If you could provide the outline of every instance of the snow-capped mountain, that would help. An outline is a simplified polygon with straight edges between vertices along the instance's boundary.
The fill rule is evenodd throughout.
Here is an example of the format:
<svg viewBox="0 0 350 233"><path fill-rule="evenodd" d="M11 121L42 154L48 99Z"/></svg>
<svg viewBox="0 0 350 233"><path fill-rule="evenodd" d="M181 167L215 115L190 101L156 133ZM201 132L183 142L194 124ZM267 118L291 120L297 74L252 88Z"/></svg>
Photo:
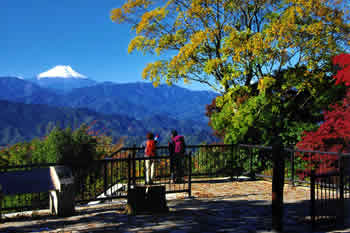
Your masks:
<svg viewBox="0 0 350 233"><path fill-rule="evenodd" d="M85 79L87 78L86 76L79 73L74 70L69 66L62 65L58 65L53 68L45 72L41 73L38 76L37 74L37 79L48 78L81 78Z"/></svg>
<svg viewBox="0 0 350 233"><path fill-rule="evenodd" d="M31 80L42 87L49 88L55 91L60 93L65 92L65 93L71 91L72 89L86 87L95 85L96 81L90 79L86 76L76 71L71 67L67 65L58 65L53 68L47 71L38 74L34 80Z"/></svg>

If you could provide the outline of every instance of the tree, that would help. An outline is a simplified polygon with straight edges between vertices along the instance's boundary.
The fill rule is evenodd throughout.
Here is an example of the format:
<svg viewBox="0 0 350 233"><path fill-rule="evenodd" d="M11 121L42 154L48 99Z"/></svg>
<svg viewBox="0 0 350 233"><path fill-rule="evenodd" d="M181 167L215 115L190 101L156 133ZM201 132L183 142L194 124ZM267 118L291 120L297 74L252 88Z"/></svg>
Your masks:
<svg viewBox="0 0 350 233"><path fill-rule="evenodd" d="M331 111L324 111L324 120L317 130L304 132L302 139L297 145L298 149L305 150L329 152L336 152L341 153L343 152L350 153L350 107L350 90L347 88L347 94L341 103L335 103L330 106ZM313 163L309 163L304 172L308 172L316 167L316 173L325 172L330 170L334 170L336 166L335 162L338 160L338 156L318 153L306 153L298 155L303 159ZM334 64L338 66L341 70L333 77L336 79L336 85L340 85L345 84L346 86L350 86L350 54L342 54L333 59Z"/></svg>
<svg viewBox="0 0 350 233"><path fill-rule="evenodd" d="M317 125L322 119L322 112L330 103L338 101L345 95L345 90L344 86L335 86L333 78L329 75L321 79L316 79L311 75L305 75L305 67L284 69L280 74L274 75L275 81L265 88L263 92L257 93L253 93L252 91L248 94L241 91L225 97L225 104L219 103L213 103L207 107L207 114L211 119L210 123L220 136L227 141L236 143L241 142L260 144L271 144L277 134L282 137L284 144L289 145L295 145L300 139L302 131L316 129ZM301 91L292 87L287 90L284 89L287 81L293 80L295 84L305 82L305 79L309 80L310 87ZM223 101L219 99L215 101ZM223 107L217 107L218 105Z"/></svg>
<svg viewBox="0 0 350 233"><path fill-rule="evenodd" d="M167 1L127 0L121 7L112 10L111 19L118 23L130 23L137 34L129 44L129 52L136 50L146 53L158 54L159 59L148 64L143 71L143 79L149 79L156 87L162 80L171 85L181 80L185 82L196 81L206 84L222 94L216 101L216 106L222 113L221 122L214 118L214 125L232 125L242 117L246 119L239 126L240 130L236 131L231 127L231 135L238 135L226 139L234 143L247 136L257 116L248 112L256 108L256 114L264 113L262 119L269 118L274 119L266 122L276 122L276 117L280 118L282 112L289 109L280 107L290 92L296 92L290 99L300 97L304 91L312 96L319 91L320 86L324 89L325 85L313 85L328 82L329 62L332 56L349 48L349 39L350 25L346 23L349 19L349 13L344 10L343 1L319 0L253 0L247 1L233 0L171 0ZM303 102L303 106L310 105L315 98L309 97ZM297 77L291 73L294 69L302 75ZM217 131L222 128L213 126ZM272 111L275 115L267 114ZM287 116L294 115L286 112Z"/></svg>

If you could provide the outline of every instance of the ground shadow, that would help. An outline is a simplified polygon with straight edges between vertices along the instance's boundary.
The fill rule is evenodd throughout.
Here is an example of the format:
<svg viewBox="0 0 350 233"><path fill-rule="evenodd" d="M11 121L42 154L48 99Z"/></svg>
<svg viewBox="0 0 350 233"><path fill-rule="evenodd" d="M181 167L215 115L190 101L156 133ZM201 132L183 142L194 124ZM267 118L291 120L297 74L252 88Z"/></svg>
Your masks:
<svg viewBox="0 0 350 233"><path fill-rule="evenodd" d="M79 212L74 216L67 218L50 218L38 220L11 222L0 227L0 231L8 233L51 231L71 231L75 230L79 232L114 232L137 231L147 231L168 232L177 230L183 232L215 232L219 230L229 232L259 232L271 230L271 204L269 201L249 200L234 200L236 197L226 197L211 199L194 199L174 200L167 202L171 212L160 214L148 214L133 216L128 216L122 213L119 208L115 209L103 209L91 211ZM302 219L300 215L305 213L305 202L285 204L284 232L310 232L311 228L309 223L301 221L291 216L291 214Z"/></svg>

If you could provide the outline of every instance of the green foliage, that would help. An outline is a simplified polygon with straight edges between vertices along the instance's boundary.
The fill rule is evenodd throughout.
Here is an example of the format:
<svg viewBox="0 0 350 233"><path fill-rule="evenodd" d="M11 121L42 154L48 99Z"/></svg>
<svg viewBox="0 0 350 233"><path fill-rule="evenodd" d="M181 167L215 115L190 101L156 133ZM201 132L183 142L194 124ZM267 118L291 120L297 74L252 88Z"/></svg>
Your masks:
<svg viewBox="0 0 350 233"><path fill-rule="evenodd" d="M93 160L98 158L96 151L97 142L96 139L92 136L88 134L88 126L84 124L74 131L69 128L62 130L54 128L44 141L42 145L42 149L41 153L45 154L46 160L48 162L55 162L67 164L74 166L83 166L89 164Z"/></svg>
<svg viewBox="0 0 350 233"><path fill-rule="evenodd" d="M73 131L69 128L64 129L60 129L56 127L43 139L35 139L30 142L22 143L18 143L2 150L1 157L7 160L9 165L13 165L35 163L62 163L79 167L88 165L93 160L99 158L104 151L102 147L97 151L97 141L95 136L89 135L88 126L84 124L77 129Z"/></svg>
<svg viewBox="0 0 350 233"><path fill-rule="evenodd" d="M254 87L241 86L216 99L216 108L208 112L211 118L211 125L216 131L223 132L225 143L271 144L274 136L281 136L285 145L293 145L300 140L302 131L315 129L322 118L321 112L330 104L340 100L345 93L345 87L341 86L334 86L334 81L330 75L326 75L321 78L317 78L312 74L305 75L305 67L297 68L293 68L287 69L273 75L274 80L268 84L255 84L259 86L265 85L263 91L254 91ZM307 85L300 85L307 83Z"/></svg>

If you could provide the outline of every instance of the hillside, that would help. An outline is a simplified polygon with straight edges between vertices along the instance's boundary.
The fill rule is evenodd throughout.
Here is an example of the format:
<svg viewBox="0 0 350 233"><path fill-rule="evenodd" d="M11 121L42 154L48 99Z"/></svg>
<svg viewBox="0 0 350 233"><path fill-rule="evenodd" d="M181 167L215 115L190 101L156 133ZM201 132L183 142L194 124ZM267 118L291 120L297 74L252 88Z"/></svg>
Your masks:
<svg viewBox="0 0 350 233"><path fill-rule="evenodd" d="M90 123L96 120L95 130L102 130L108 135L112 136L116 141L119 137L126 136L128 144L141 143L148 131L152 131L161 135L164 144L167 139L171 129L176 129L183 134L188 136L187 139L188 143L199 143L205 141L210 141L215 140L208 128L193 121L180 121L169 118L157 117L150 118L145 121L140 121L133 118L121 115L105 115L86 109L76 109L64 107L55 107L38 104L30 104L18 103L0 100L0 107L2 110L0 117L0 144L12 144L18 142L27 141L37 137L43 137L55 126L63 128L69 127L74 128L78 127L83 123Z"/></svg>
<svg viewBox="0 0 350 233"><path fill-rule="evenodd" d="M155 89L150 83L137 83L117 84L110 82L106 82L97 85L83 88L74 89L64 97L63 104L72 107L84 107L98 112L102 112L108 114L114 114L116 113L130 116L140 120L155 115L160 115L169 116L176 119L189 119L204 122L208 122L205 113L205 108L206 104L210 104L213 98L217 96L214 92L204 91L194 91L176 86L161 85Z"/></svg>
<svg viewBox="0 0 350 233"><path fill-rule="evenodd" d="M87 108L91 110L105 114L117 114L129 116L139 120L143 120L154 115L162 115L181 120L193 120L202 122L206 124L207 120L205 113L205 105L211 103L212 99L216 97L217 93L206 91L194 91L176 86L161 85L155 89L150 83L136 83L118 84L110 82L106 82L87 87L76 88L67 93L53 92L51 89L42 87L28 80L23 80L13 77L0 77L0 91L1 89L0 99L5 100L30 104L45 104L55 106L77 108ZM60 85L64 85L67 80L61 79ZM52 79L56 82L60 81L57 79Z"/></svg>
<svg viewBox="0 0 350 233"><path fill-rule="evenodd" d="M54 102L60 101L61 97L54 92L49 90L50 89L43 88L36 84L27 80L20 79L16 77L0 77L0 99L3 100L26 103L35 104L48 104Z"/></svg>

